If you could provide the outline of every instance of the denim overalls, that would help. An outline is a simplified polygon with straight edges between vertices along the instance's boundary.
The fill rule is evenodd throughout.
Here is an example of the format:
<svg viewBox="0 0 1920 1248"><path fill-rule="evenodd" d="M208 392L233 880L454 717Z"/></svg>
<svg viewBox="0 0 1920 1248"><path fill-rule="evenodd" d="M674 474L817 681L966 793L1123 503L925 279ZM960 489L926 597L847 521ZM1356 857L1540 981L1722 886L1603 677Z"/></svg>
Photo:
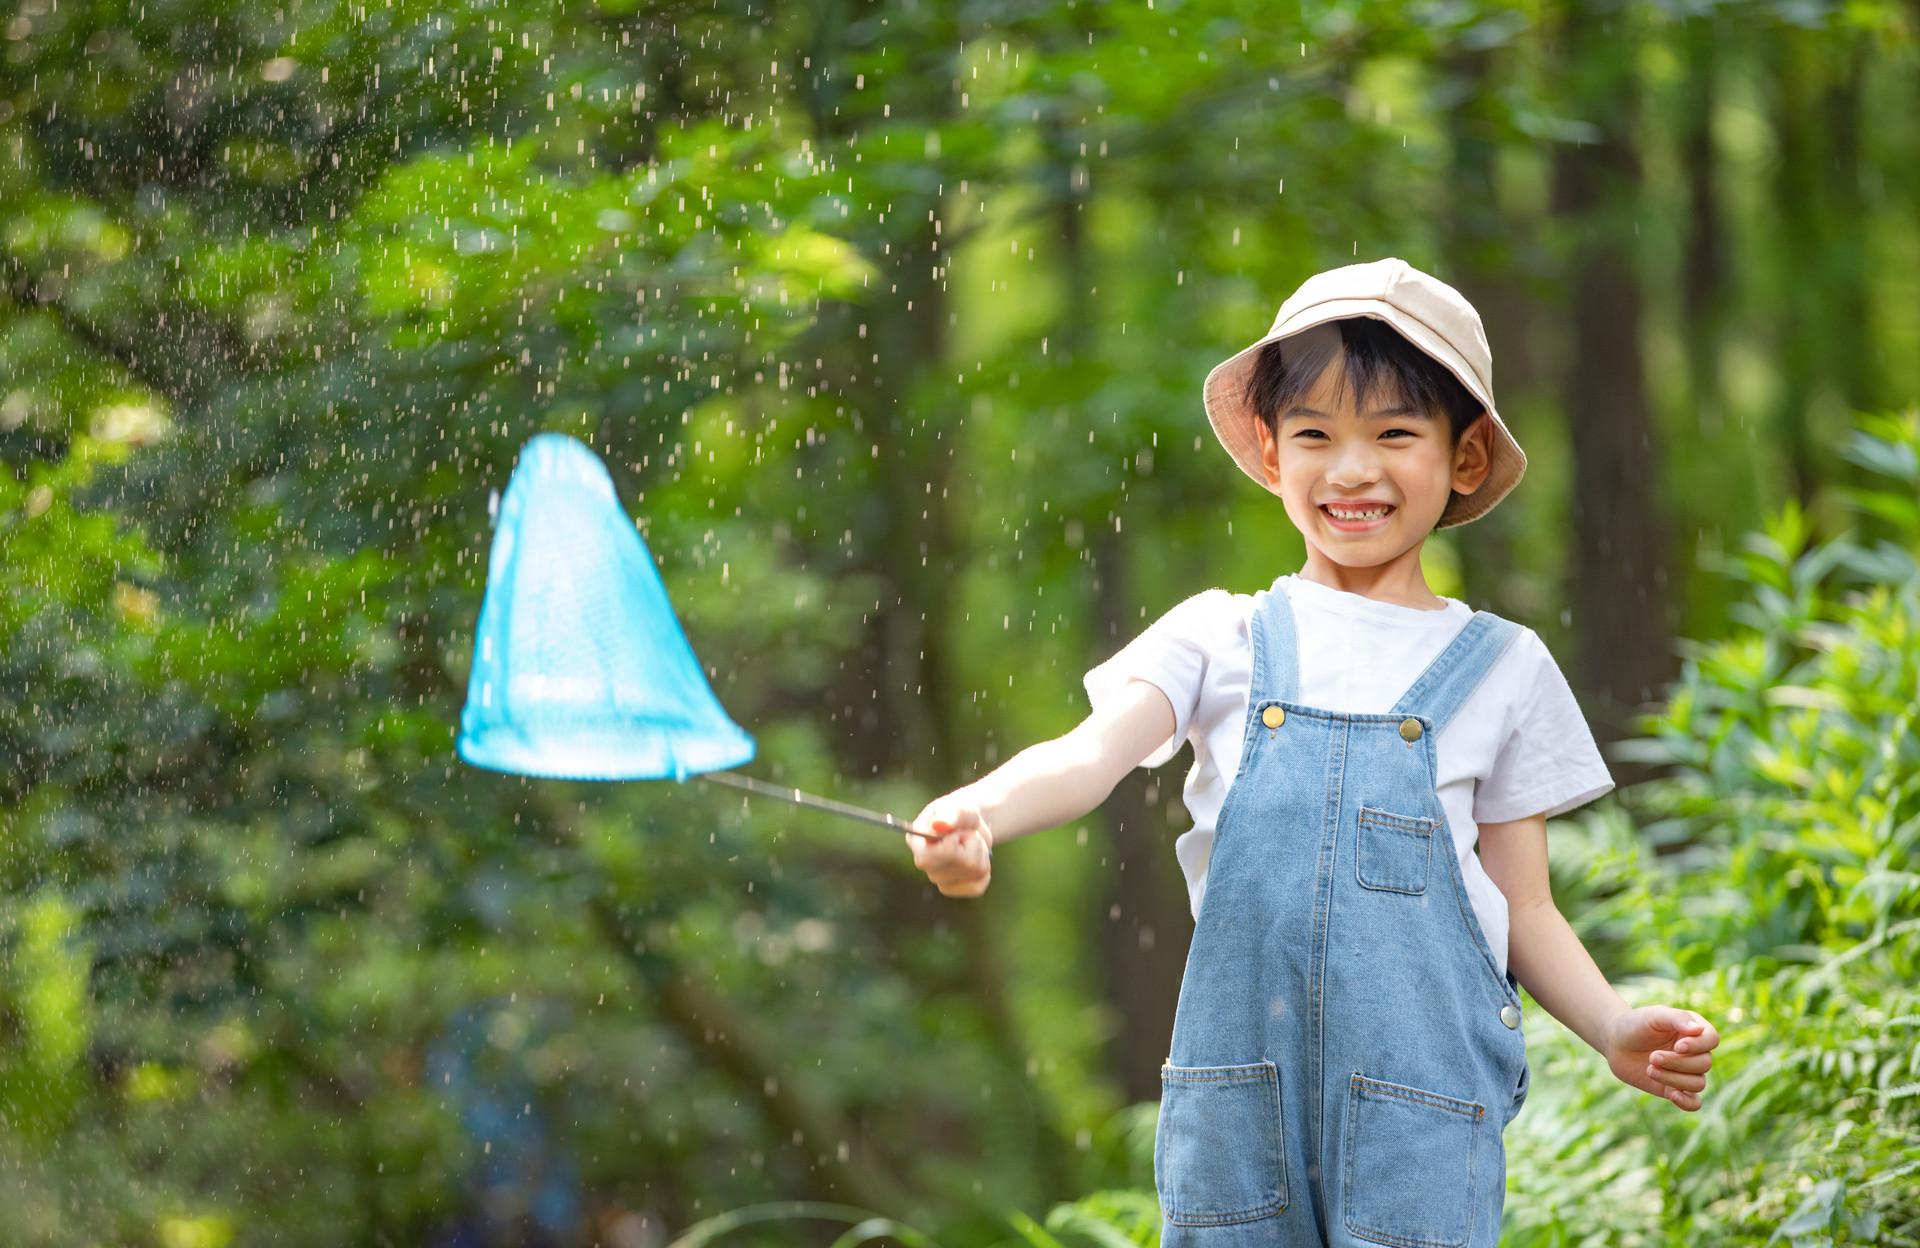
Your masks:
<svg viewBox="0 0 1920 1248"><path fill-rule="evenodd" d="M1520 630L1504 618L1478 611L1387 714L1342 713L1298 704L1294 618L1279 581L1257 596L1251 624L1252 671L1241 763L1219 813L1202 903L1184 972L1162 1088L1154 1157L1164 1248L1385 1244L1421 1248L1490 1248L1497 1243L1506 1180L1502 1132L1526 1098L1529 1077L1516 980L1500 971L1471 908L1436 785L1435 738Z"/></svg>

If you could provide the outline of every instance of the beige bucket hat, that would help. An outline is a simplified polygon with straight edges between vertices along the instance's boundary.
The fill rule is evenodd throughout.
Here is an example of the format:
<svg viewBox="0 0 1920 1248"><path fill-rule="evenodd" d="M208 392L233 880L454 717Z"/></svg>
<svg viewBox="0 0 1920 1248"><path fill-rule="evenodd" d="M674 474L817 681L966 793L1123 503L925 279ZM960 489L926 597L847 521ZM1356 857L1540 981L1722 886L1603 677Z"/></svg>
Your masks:
<svg viewBox="0 0 1920 1248"><path fill-rule="evenodd" d="M1208 418L1220 442L1249 477L1273 494L1262 473L1255 411L1243 395L1259 347L1337 318L1364 316L1382 320L1453 373L1491 417L1494 431L1489 475L1473 494L1452 496L1435 528L1465 524L1485 514L1516 486L1526 467L1526 456L1498 413L1492 398L1490 353L1481 317L1456 289L1396 257L1326 270L1307 279L1281 306L1271 328L1263 337L1212 368L1204 384L1203 397Z"/></svg>

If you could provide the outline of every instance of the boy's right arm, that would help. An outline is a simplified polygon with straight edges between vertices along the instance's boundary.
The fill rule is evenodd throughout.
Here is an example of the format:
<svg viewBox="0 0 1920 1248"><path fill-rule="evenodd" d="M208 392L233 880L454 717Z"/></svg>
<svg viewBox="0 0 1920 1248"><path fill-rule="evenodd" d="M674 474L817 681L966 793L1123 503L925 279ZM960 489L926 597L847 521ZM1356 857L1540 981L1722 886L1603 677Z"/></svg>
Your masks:
<svg viewBox="0 0 1920 1248"><path fill-rule="evenodd" d="M986 825L990 844L1074 821L1100 805L1127 772L1175 733L1177 722L1170 700L1156 685L1136 677L1127 682L1120 695L1067 733L1026 748L988 775L930 803L914 821L916 827L940 833L972 825L972 818L954 820L963 811L975 812ZM948 855L926 852L937 863Z"/></svg>
<svg viewBox="0 0 1920 1248"><path fill-rule="evenodd" d="M1117 698L1062 736L1030 746L985 777L960 790L975 799L996 843L1075 821L1103 803L1123 776L1176 731L1176 717L1167 695L1154 684L1136 677L1128 681Z"/></svg>

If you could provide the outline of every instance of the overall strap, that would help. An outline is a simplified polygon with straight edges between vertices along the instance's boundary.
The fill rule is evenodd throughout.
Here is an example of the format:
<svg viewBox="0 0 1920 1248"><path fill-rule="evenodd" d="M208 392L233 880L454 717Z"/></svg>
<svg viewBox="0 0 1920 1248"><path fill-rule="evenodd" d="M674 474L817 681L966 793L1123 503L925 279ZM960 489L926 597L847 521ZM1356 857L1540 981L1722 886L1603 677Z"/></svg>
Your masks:
<svg viewBox="0 0 1920 1248"><path fill-rule="evenodd" d="M1264 700L1296 701L1298 688L1297 643L1294 619L1287 594L1277 580L1269 589L1256 592L1250 627L1252 650L1252 667L1249 692L1249 706Z"/></svg>
<svg viewBox="0 0 1920 1248"><path fill-rule="evenodd" d="M1437 736L1521 632L1520 626L1490 612L1477 610L1452 641L1442 650L1402 696L1390 714L1423 714L1433 721L1433 730Z"/></svg>

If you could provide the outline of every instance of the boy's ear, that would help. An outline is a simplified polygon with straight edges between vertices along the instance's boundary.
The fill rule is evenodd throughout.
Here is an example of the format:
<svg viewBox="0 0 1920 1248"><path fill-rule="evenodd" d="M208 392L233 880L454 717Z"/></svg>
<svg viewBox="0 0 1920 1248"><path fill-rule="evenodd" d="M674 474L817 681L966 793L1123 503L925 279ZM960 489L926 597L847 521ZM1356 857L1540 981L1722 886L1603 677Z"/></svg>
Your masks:
<svg viewBox="0 0 1920 1248"><path fill-rule="evenodd" d="M1462 435L1454 451L1452 489L1462 495L1474 493L1491 472L1491 451L1493 428L1491 415L1483 409L1479 416Z"/></svg>
<svg viewBox="0 0 1920 1248"><path fill-rule="evenodd" d="M1260 458L1268 485L1277 487L1279 478L1278 466L1277 437L1269 430L1265 421L1256 417L1254 423L1260 444Z"/></svg>

